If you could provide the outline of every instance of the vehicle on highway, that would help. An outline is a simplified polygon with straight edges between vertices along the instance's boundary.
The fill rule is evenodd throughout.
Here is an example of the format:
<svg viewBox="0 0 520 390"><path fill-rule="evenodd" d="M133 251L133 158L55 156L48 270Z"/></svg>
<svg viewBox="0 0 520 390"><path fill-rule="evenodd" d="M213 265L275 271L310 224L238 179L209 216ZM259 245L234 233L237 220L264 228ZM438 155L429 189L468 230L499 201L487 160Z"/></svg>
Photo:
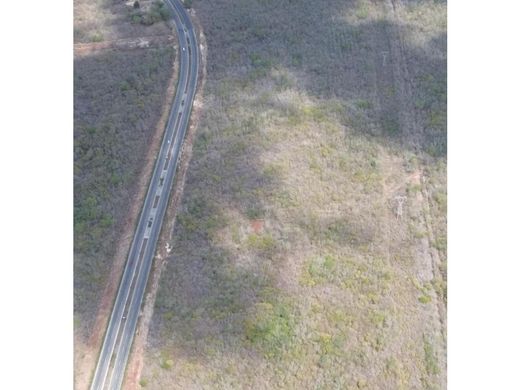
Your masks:
<svg viewBox="0 0 520 390"><path fill-rule="evenodd" d="M179 45L186 54L179 63L179 84L170 113L170 119L166 124L164 141L159 152L143 206L140 219L137 225L105 335L91 385L91 390L121 390L126 367L139 319L143 313L140 311L154 258L157 243L168 204L171 187L175 179L177 165L186 131L188 127L190 114L197 83L199 53L193 28L179 0L166 0L167 4L171 7L177 28L179 40ZM189 29L183 26L183 19L190 25ZM184 102L182 109L178 110L180 101ZM182 29L189 34L189 38L182 34ZM163 161L162 156L166 156L167 164ZM190 40L194 46L190 47ZM169 144L173 144L173 149Z"/></svg>

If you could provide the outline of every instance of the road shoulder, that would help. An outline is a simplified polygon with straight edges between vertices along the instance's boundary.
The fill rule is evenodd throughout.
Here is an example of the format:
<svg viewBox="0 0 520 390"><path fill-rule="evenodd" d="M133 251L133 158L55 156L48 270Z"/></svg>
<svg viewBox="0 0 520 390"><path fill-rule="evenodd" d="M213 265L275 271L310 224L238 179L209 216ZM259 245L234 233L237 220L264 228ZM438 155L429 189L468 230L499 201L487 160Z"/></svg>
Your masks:
<svg viewBox="0 0 520 390"><path fill-rule="evenodd" d="M142 319L138 324L123 384L123 389L138 389L144 362L144 353L146 349L147 339L152 317L161 274L169 259L169 249L172 245L171 240L178 208L182 199L187 170L192 156L193 141L203 107L203 94L206 77L206 40L202 29L194 10L188 10L190 17L195 28L201 54L201 63L196 92L188 128L182 148L178 168L172 189L172 194L170 198L158 243L157 249L152 268L151 277L146 292L142 312Z"/></svg>

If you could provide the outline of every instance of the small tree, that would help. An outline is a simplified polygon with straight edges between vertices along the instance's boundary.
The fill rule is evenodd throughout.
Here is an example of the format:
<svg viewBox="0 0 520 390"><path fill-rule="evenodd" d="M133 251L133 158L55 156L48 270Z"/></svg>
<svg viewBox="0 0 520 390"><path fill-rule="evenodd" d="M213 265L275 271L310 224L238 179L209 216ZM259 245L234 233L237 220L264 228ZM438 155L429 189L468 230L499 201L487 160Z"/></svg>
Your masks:
<svg viewBox="0 0 520 390"><path fill-rule="evenodd" d="M133 8L135 9L139 9L140 7L139 1L137 0L133 3Z"/></svg>

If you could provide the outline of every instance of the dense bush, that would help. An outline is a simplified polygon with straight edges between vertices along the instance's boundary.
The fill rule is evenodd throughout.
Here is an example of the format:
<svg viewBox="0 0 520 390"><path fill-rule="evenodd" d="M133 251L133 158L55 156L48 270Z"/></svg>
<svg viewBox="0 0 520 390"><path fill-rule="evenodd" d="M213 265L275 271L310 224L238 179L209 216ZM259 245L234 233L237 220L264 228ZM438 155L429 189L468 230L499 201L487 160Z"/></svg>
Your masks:
<svg viewBox="0 0 520 390"><path fill-rule="evenodd" d="M75 59L74 100L74 197L75 311L87 318L97 303L97 297L107 274L106 270L114 254L118 235L127 216L137 180L153 130L158 119L173 61L173 51L170 47L140 51L111 52Z"/></svg>
<svg viewBox="0 0 520 390"><path fill-rule="evenodd" d="M150 8L149 12L144 12L140 10L137 10L131 13L132 22L136 23L140 23L147 26L152 25L160 21L166 21L171 18L171 14L169 9L165 5L162 1L155 1ZM134 4L134 9L139 9L139 3L136 1ZM135 6L137 2L137 7Z"/></svg>

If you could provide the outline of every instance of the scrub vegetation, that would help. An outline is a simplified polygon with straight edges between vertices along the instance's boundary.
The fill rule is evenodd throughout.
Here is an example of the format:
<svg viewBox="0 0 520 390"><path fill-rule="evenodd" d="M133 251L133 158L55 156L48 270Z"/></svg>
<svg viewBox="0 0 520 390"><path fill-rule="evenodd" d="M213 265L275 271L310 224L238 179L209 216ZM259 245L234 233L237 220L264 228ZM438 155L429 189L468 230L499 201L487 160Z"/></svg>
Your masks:
<svg viewBox="0 0 520 390"><path fill-rule="evenodd" d="M173 48L166 47L141 51L106 52L94 56L78 59L75 63L75 110L74 157L75 193L74 202L75 306L78 312L92 314L105 281L116 246L118 236L135 192L136 180L141 169L146 150L159 116L166 85L170 77L173 58Z"/></svg>
<svg viewBox="0 0 520 390"><path fill-rule="evenodd" d="M141 380L151 389L441 389L446 387L445 313L446 295L446 2L430 0L346 1L194 0L192 5L206 34L208 59L204 103L166 269L162 272Z"/></svg>
<svg viewBox="0 0 520 390"><path fill-rule="evenodd" d="M161 22L169 19L169 12L162 1L158 0L152 1L142 1L128 2L113 0L74 0L74 43L82 43L99 42L112 40L171 34L171 31L166 24Z"/></svg>

